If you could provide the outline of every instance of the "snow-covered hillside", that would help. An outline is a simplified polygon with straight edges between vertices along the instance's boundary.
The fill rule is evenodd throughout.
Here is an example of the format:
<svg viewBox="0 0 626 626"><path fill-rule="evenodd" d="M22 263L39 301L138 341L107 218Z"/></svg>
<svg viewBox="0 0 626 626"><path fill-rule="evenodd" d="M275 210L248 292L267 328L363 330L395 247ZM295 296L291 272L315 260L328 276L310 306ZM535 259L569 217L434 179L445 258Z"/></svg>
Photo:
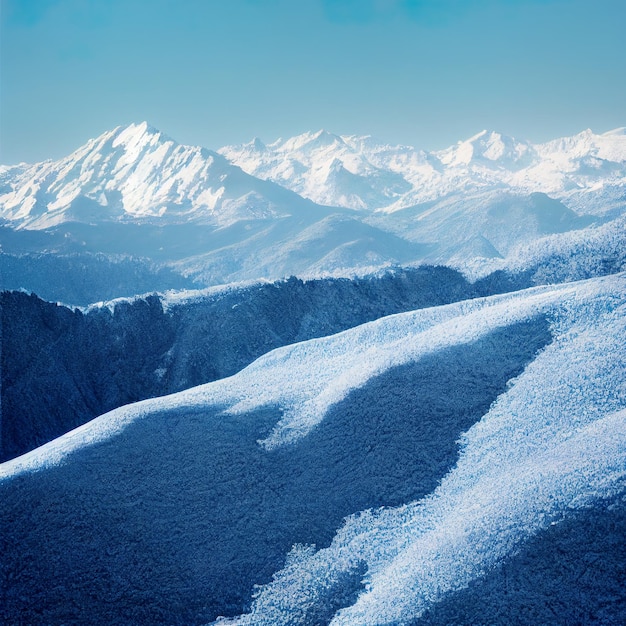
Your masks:
<svg viewBox="0 0 626 626"><path fill-rule="evenodd" d="M2 362L0 462L20 455L61 435L103 413L124 404L177 391L234 374L266 352L286 344L335 333L385 315L465 299L498 290L497 282L489 285L486 293L452 269L425 266L356 279L290 280L213 288L201 291L181 291L99 303L81 311L46 302L33 295L15 292L0 293L0 350Z"/></svg>
<svg viewBox="0 0 626 626"><path fill-rule="evenodd" d="M260 140L215 151L181 145L143 122L109 131L59 161L0 167L0 289L41 290L45 298L89 306L77 311L21 292L0 293L0 460L0 517L0 622L10 624L84 624L394 625L626 623L626 129L574 135L538 145L486 131L435 153L322 131L264 145ZM173 287L182 291L136 296Z"/></svg>
<svg viewBox="0 0 626 626"><path fill-rule="evenodd" d="M399 167L395 169L384 163L384 159L375 160L369 153L369 147L362 137L341 137L322 130L316 133L307 133L284 141L280 140L266 146L257 138L246 144L221 148L219 152L247 172L257 177L274 181L320 203L359 209L385 206L406 194L412 188L402 173L402 165L416 167L426 156L411 149L402 162L399 155L390 156ZM376 152L376 144L370 147Z"/></svg>
<svg viewBox="0 0 626 626"><path fill-rule="evenodd" d="M3 354L2 421L0 459L8 458L38 446L97 415L120 404L172 392L232 374L268 350L297 341L336 332L384 315L464 299L518 290L530 286L580 280L626 271L626 218L619 218L604 225L540 238L529 246L517 246L507 259L493 258L470 265L461 257L458 259L468 278L449 268L424 266L389 270L337 279L286 280L237 284L200 290L170 292L165 295L120 299L79 312L19 293L0 294L1 349ZM94 289L114 289L121 279L124 287L149 283L150 275L142 275L131 262L108 266L100 259L102 269L94 273L84 256L64 258L49 253L37 265L31 256L18 259L32 276L41 273L38 285L50 293L66 296L94 293ZM99 280L97 285L71 280L73 272L84 277L87 272ZM118 265L124 266L136 280L132 282L116 273ZM63 270L63 261L76 264Z"/></svg>
<svg viewBox="0 0 626 626"><path fill-rule="evenodd" d="M613 594L593 593L599 581L593 576L571 577L567 585L545 596L550 580L537 581L534 612L507 613L515 623L533 624L550 610L550 597L563 599L559 622L572 623L584 612L603 616L603 623L623 622L626 600L617 565L626 490L626 275L618 274L581 282L547 286L386 317L332 336L300 343L270 352L236 375L184 392L119 408L26 455L0 465L1 619L8 623L100 623L203 624L225 615L240 624L402 624L428 617L437 622L437 609L467 591L492 590L506 563L529 575L533 560L515 561L521 550L557 544L564 566L580 557L562 537L582 537L604 564L602 586ZM500 595L495 606L506 616L510 595ZM583 523L590 509L595 520L607 520L606 533L598 523ZM553 553L549 549L535 558L546 567ZM495 615L483 614L486 623L498 623Z"/></svg>

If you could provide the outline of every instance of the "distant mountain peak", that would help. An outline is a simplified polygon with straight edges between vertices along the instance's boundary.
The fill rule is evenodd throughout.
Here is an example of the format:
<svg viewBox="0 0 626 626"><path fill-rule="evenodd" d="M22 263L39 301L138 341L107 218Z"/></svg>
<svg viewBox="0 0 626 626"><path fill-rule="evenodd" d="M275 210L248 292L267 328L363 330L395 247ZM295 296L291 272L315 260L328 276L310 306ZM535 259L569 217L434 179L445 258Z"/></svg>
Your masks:
<svg viewBox="0 0 626 626"><path fill-rule="evenodd" d="M324 129L320 129L315 133L313 134L312 139L318 141L334 141L341 138L339 136L335 135Z"/></svg>
<svg viewBox="0 0 626 626"><path fill-rule="evenodd" d="M157 220L163 223L195 221L223 226L245 219L289 214L300 206L309 206L308 201L279 186L248 175L221 155L205 148L180 144L146 122L118 127L93 139L63 159L26 167L16 172L16 177L0 190L0 216L32 229L45 228L69 221L96 223L124 219Z"/></svg>
<svg viewBox="0 0 626 626"><path fill-rule="evenodd" d="M267 149L266 145L257 137L256 137L250 142L250 146L259 151L266 151Z"/></svg>
<svg viewBox="0 0 626 626"><path fill-rule="evenodd" d="M63 211L87 199L92 215L99 205L107 219L120 219L120 215L135 217L190 219L219 215L226 198L232 220L241 215L232 203L254 215L272 215L274 210L250 208L268 193L267 180L320 205L392 212L460 193L492 189L508 190L514 193L544 192L564 201L577 193L575 209L587 206L585 196L599 203L598 189L605 188L620 202L626 187L626 127L622 127L597 135L590 130L541 144L532 144L486 128L442 151L426 152L407 146L381 143L368 135L337 135L322 129L265 145L257 136L248 143L221 148L217 153L202 147L182 145L145 121L116 127L91 140L63 159L36 164L0 169L0 218L19 221L28 228L41 228L70 219ZM287 204L298 204L300 199L293 195Z"/></svg>
<svg viewBox="0 0 626 626"><path fill-rule="evenodd" d="M125 125L121 125L112 131L118 141L125 142L136 140L145 137L162 137L168 140L173 141L171 138L167 137L158 129L147 122L145 121L138 123L132 123Z"/></svg>
<svg viewBox="0 0 626 626"><path fill-rule="evenodd" d="M473 163L480 162L484 164L490 162L501 166L505 164L510 167L517 167L519 161L523 159L525 163L531 147L528 143L492 130L485 129L463 141L459 141L456 145L437 153L441 162L445 165L453 167L468 166Z"/></svg>
<svg viewBox="0 0 626 626"><path fill-rule="evenodd" d="M302 150L309 151L328 147L339 144L340 145L344 144L342 138L323 129L313 132L306 132L286 140L279 146L275 145L279 142L275 142L272 146L278 147L284 151Z"/></svg>
<svg viewBox="0 0 626 626"><path fill-rule="evenodd" d="M490 131L486 129L484 129L467 139L457 142L458 144L467 143L473 143L489 135L495 135L494 131Z"/></svg>

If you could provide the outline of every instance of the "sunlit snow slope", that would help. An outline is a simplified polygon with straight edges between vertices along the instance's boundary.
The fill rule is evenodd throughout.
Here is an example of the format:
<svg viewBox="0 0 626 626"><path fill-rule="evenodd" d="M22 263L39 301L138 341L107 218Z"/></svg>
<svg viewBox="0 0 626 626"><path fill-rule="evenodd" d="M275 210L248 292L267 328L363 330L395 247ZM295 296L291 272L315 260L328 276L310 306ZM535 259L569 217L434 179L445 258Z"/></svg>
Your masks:
<svg viewBox="0 0 626 626"><path fill-rule="evenodd" d="M248 175L218 154L204 148L181 145L144 122L114 129L94 139L62 160L0 168L0 215L11 223L31 229L41 229L72 221L91 223L125 220L156 220L161 223L197 222L222 227L241 220L276 218L299 212L315 212L314 204L279 186Z"/></svg>
<svg viewBox="0 0 626 626"><path fill-rule="evenodd" d="M110 410L129 403L174 392L234 374L266 352L287 344L334 333L386 315L461 300L498 291L497 280L487 293L469 282L459 273L447 268L425 266L360 278L305 281L294 278L276 282L223 286L200 291L183 291L99 303L83 311L43 301L36 296L17 292L0 292L0 351L2 359L0 462L25 453Z"/></svg>
<svg viewBox="0 0 626 626"><path fill-rule="evenodd" d="M401 624L436 615L437 607L515 559L520 549L592 509L599 516L621 510L626 468L626 276L620 274L576 283L543 287L386 317L340 334L274 350L232 377L166 397L130 405L107 414L26 455L0 465L2 599L0 616L6 623L208 623L222 615L242 624ZM625 601L623 590L608 601L599 596L592 601L619 624ZM603 558L623 528L614 524L610 535L593 543ZM587 584L584 578L563 591L575 603ZM518 615L516 623L537 623L527 616ZM584 525L573 530L591 533Z"/></svg>

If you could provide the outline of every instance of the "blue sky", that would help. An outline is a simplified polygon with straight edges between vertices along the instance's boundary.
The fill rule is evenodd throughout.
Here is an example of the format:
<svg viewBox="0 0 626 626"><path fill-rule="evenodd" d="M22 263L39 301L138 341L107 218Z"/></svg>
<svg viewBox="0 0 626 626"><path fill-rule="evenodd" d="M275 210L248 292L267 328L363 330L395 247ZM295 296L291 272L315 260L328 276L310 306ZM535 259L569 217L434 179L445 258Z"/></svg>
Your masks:
<svg viewBox="0 0 626 626"><path fill-rule="evenodd" d="M0 164L60 157L98 134L121 124L146 120L179 141L214 148L259 137L265 141L322 128L340 134L372 134L386 141L406 143L427 149L441 148L486 128L537 141L574 133L590 127L598 133L626 124L626 2L622 0L0 0Z"/></svg>

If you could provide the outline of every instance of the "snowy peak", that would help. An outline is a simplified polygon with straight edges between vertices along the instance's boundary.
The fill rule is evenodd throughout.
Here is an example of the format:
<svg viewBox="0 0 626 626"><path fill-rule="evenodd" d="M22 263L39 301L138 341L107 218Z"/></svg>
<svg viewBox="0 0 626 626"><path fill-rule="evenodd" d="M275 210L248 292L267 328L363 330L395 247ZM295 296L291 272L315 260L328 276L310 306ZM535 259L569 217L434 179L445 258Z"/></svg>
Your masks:
<svg viewBox="0 0 626 626"><path fill-rule="evenodd" d="M143 122L136 124L132 123L126 126L121 126L114 130L116 137L116 143L123 144L127 144L139 142L143 139L152 140L157 140L163 136L161 132L144 120Z"/></svg>
<svg viewBox="0 0 626 626"><path fill-rule="evenodd" d="M626 136L626 127L620 127L615 129L614 129L601 134L602 137L621 137Z"/></svg>
<svg viewBox="0 0 626 626"><path fill-rule="evenodd" d="M253 150L261 152L266 152L267 148L263 142L257 137L256 137L250 142L250 146Z"/></svg>
<svg viewBox="0 0 626 626"><path fill-rule="evenodd" d="M130 124L126 126L120 126L110 131L104 133L98 137L90 140L83 146L67 157L70 162L85 158L90 154L105 156L115 152L119 155L125 154L128 160L134 160L143 153L150 150L156 150L161 145L167 144L171 146L177 145L176 142L145 122L137 124Z"/></svg>
<svg viewBox="0 0 626 626"><path fill-rule="evenodd" d="M147 219L163 221L201 221L223 226L238 220L289 214L308 202L282 188L247 175L219 154L201 147L182 145L144 122L119 127L93 139L64 159L27 166L11 177L7 175L0 192L0 207L3 217L30 228L43 228L67 221L95 222L125 219Z"/></svg>
<svg viewBox="0 0 626 626"><path fill-rule="evenodd" d="M626 129L619 128L599 135L587 130L577 135L541 144L533 144L495 131L485 130L444 150L428 152L403 145L392 145L380 142L368 135L336 135L323 130L273 142L264 150L251 148L251 144L224 147L219 152L254 176L274 181L314 201L329 205L390 212L439 199L454 193L480 192L488 188L507 189L514 193L547 193L585 212L601 213L626 198ZM596 191L605 188L606 194L600 199ZM328 174L343 171L341 176Z"/></svg>
<svg viewBox="0 0 626 626"><path fill-rule="evenodd" d="M477 163L484 165L495 165L509 169L513 169L529 164L534 152L531 146L526 142L520 142L515 139L493 131L484 130L467 140L459 142L456 146L451 147L436 154L444 165L452 167L462 167Z"/></svg>
<svg viewBox="0 0 626 626"><path fill-rule="evenodd" d="M591 128L571 137L560 138L537 146L538 152L544 157L569 167L577 160L588 158L596 158L617 163L626 163L626 129L622 127L602 134L594 134Z"/></svg>
<svg viewBox="0 0 626 626"><path fill-rule="evenodd" d="M301 134L286 140L281 139L262 147L249 143L221 148L219 152L249 174L278 183L318 203L355 209L369 209L388 205L412 188L400 171L402 167L389 168L377 158L381 147L369 138L339 136L323 130Z"/></svg>
<svg viewBox="0 0 626 626"><path fill-rule="evenodd" d="M307 132L289 139L281 143L276 142L271 145L272 148L279 151L303 151L307 153L332 146L343 144L342 138L327 131L322 129L316 132Z"/></svg>
<svg viewBox="0 0 626 626"><path fill-rule="evenodd" d="M626 202L626 128L620 128L597 135L590 130L541 144L533 144L487 129L446 149L432 152L380 142L368 135L337 135L322 129L266 144L258 138L244 144L222 147L217 153L200 147L182 145L145 122L120 127L100 135L60 161L0 168L0 217L29 228L43 228L67 221L94 222L125 219L146 219L164 221L200 221L223 226L242 219L271 218L310 208L310 202L360 211L393 212L458 194L482 193L491 189L522 195L539 192L552 196L578 212L610 215Z"/></svg>

